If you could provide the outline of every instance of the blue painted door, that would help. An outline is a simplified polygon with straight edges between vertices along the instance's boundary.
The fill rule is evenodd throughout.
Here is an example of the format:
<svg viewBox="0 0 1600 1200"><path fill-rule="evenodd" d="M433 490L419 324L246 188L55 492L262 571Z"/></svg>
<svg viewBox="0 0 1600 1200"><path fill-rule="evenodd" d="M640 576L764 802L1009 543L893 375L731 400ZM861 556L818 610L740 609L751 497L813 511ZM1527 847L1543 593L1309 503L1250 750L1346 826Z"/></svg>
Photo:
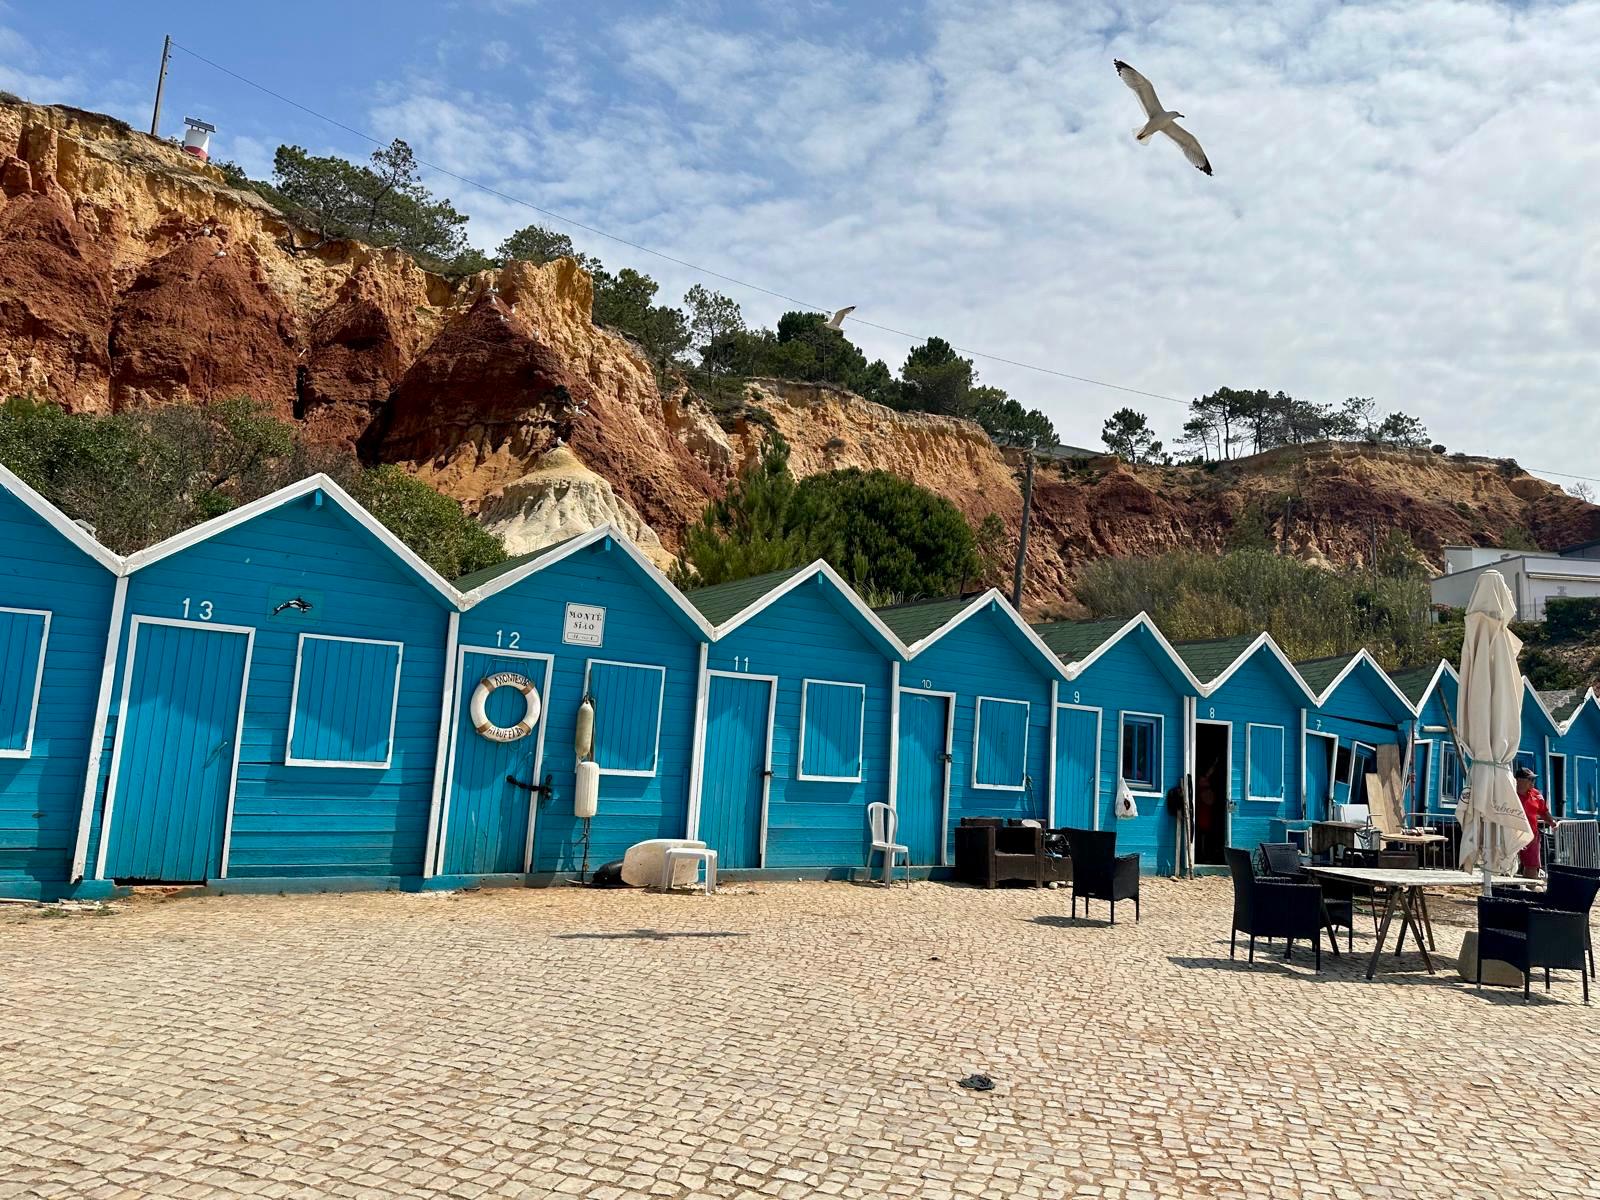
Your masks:
<svg viewBox="0 0 1600 1200"><path fill-rule="evenodd" d="M235 768L241 696L247 666L249 635L215 628L141 623L135 627L125 705L120 717L110 833L105 874L112 879L176 883L200 882L220 875L227 804Z"/></svg>
<svg viewBox="0 0 1600 1200"><path fill-rule="evenodd" d="M523 873L536 794L510 780L537 785L544 723L546 660L467 650L463 656L454 733L454 760L440 874L469 874ZM541 717L530 733L515 741L503 743L478 735L470 715L470 699L480 680L502 671L523 675L540 691ZM509 729L524 719L527 701L515 687L501 687L490 693L485 707L488 720L498 728Z"/></svg>
<svg viewBox="0 0 1600 1200"><path fill-rule="evenodd" d="M1332 771L1330 759L1335 744L1330 739L1308 734L1305 749L1306 783L1304 810L1306 818L1311 820L1324 819L1329 815L1329 806Z"/></svg>
<svg viewBox="0 0 1600 1200"><path fill-rule="evenodd" d="M1056 778L1055 791L1057 824L1082 829L1092 828L1098 791L1097 766L1099 715L1095 712L1061 706L1057 711Z"/></svg>
<svg viewBox="0 0 1600 1200"><path fill-rule="evenodd" d="M939 851L944 831L944 794L949 704L948 698L902 691L900 697L900 720L896 791L897 841L908 847L912 865L939 865Z"/></svg>
<svg viewBox="0 0 1600 1200"><path fill-rule="evenodd" d="M718 675L710 676L704 747L700 837L708 847L717 851L719 868L753 868L761 866L760 827L767 757L772 683L766 679Z"/></svg>

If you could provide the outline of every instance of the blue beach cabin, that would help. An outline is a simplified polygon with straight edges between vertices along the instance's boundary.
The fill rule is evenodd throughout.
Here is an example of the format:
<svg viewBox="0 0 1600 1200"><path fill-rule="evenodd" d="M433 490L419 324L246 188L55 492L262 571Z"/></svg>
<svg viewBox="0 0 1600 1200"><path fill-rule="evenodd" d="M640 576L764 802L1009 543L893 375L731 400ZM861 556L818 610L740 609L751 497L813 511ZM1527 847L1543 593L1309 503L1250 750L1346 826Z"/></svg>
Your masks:
<svg viewBox="0 0 1600 1200"><path fill-rule="evenodd" d="M1337 816L1338 806L1366 807L1366 774L1377 772L1379 747L1394 746L1402 760L1418 715L1411 702L1365 648L1351 654L1301 661L1294 666L1317 697L1317 704L1308 721L1308 734L1322 737L1332 757L1334 812L1326 815ZM1316 750L1312 737L1308 737L1308 754Z"/></svg>
<svg viewBox="0 0 1600 1200"><path fill-rule="evenodd" d="M1453 818L1468 775L1451 732L1459 696L1459 678L1453 666L1443 659L1435 665L1390 672L1391 679L1417 710L1416 737L1407 794L1406 813Z"/></svg>
<svg viewBox="0 0 1600 1200"><path fill-rule="evenodd" d="M811 565L689 591L686 598L715 629L701 694L699 755L691 797L690 832L719 853L719 870L813 870L841 877L866 863L869 844L866 805L889 800L893 755L892 708L905 646L824 560Z"/></svg>
<svg viewBox="0 0 1600 1200"><path fill-rule="evenodd" d="M899 841L909 847L912 866L949 865L953 830L962 817L1051 820L1056 699L1067 674L1062 664L998 591L992 589L976 597L912 603L878 609L878 615L908 648L909 660L900 673L895 801Z"/></svg>
<svg viewBox="0 0 1600 1200"><path fill-rule="evenodd" d="M1198 865L1224 865L1226 847L1253 849L1263 841L1283 841L1286 830L1323 813L1331 782L1330 757L1308 728L1308 712L1318 700L1270 635L1264 632L1258 635L1175 643L1174 649L1205 689L1196 706L1194 736L1196 818L1195 855Z"/></svg>
<svg viewBox="0 0 1600 1200"><path fill-rule="evenodd" d="M1191 765L1188 731L1193 703L1204 689L1146 613L1131 618L1037 624L1032 628L1068 670L1069 681L1061 687L1057 711L1055 824L1117 830L1119 852L1140 852L1145 872L1171 872L1176 861L1175 823L1166 811L1165 792L1180 782ZM1136 817L1117 819L1113 810L1119 782L1125 780L1139 810Z"/></svg>
<svg viewBox="0 0 1600 1200"><path fill-rule="evenodd" d="M1565 696L1556 711L1567 713L1560 725L1560 733L1554 745L1563 758L1566 781L1566 817L1592 820L1600 816L1600 701L1592 689L1585 689Z"/></svg>
<svg viewBox="0 0 1600 1200"><path fill-rule="evenodd" d="M94 748L80 824L81 872L97 881L227 884L235 888L388 886L422 875L430 809L438 785L446 650L457 619L457 594L448 583L326 476L318 474L128 556L125 610L112 638L120 645L99 697L101 739Z"/></svg>
<svg viewBox="0 0 1600 1200"><path fill-rule="evenodd" d="M593 754L600 776L598 809L590 824L587 856L591 866L621 857L629 845L651 838L686 836L696 724L712 626L643 553L609 523L588 532L457 580L464 607L454 658L448 766L429 871L444 885L487 876L578 874L584 861L583 822L574 815L577 716L586 695L593 699ZM529 702L517 684L492 683L506 672L533 688L541 715L528 728L520 726ZM479 690L491 730L481 734L472 717L472 698Z"/></svg>
<svg viewBox="0 0 1600 1200"><path fill-rule="evenodd" d="M0 896L49 900L75 893L70 883L77 825L112 612L122 597L121 561L9 470L0 465Z"/></svg>

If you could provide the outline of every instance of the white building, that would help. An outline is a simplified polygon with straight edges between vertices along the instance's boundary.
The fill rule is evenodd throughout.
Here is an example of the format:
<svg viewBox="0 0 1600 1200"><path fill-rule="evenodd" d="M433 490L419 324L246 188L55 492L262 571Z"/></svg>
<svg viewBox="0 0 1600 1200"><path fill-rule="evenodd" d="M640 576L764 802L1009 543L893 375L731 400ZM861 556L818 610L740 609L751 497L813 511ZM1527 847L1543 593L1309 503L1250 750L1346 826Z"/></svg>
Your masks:
<svg viewBox="0 0 1600 1200"><path fill-rule="evenodd" d="M1556 552L1521 551L1490 547L1445 546L1445 572L1431 582L1433 604L1457 609L1466 607L1481 571L1492 567L1501 571L1516 601L1520 620L1544 620L1547 600L1558 597L1600 598L1600 541L1585 543Z"/></svg>

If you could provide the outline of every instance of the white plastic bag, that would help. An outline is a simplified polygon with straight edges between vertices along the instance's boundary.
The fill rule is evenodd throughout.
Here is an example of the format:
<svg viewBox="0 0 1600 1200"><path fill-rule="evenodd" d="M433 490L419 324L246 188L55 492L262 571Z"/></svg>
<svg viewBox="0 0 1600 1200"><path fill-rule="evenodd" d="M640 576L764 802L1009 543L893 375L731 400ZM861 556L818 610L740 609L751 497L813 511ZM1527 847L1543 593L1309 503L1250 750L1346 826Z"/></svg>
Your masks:
<svg viewBox="0 0 1600 1200"><path fill-rule="evenodd" d="M1114 806L1114 812L1117 819L1132 819L1138 817L1138 809L1133 795L1124 780L1119 778L1117 791Z"/></svg>

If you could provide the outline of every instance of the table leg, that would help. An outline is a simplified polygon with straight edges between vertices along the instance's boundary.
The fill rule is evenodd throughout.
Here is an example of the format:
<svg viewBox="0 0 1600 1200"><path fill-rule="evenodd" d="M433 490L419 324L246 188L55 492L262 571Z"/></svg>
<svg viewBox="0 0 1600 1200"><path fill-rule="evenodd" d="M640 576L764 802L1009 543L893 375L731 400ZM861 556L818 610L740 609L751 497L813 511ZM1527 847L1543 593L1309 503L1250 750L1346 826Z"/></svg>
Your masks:
<svg viewBox="0 0 1600 1200"><path fill-rule="evenodd" d="M1427 934L1428 948L1433 951L1437 950L1436 942L1430 914L1426 901L1426 895L1423 891L1418 897L1423 924Z"/></svg>
<svg viewBox="0 0 1600 1200"><path fill-rule="evenodd" d="M1374 978L1382 950L1398 901L1399 889L1391 888L1387 893L1384 913L1375 938L1375 944L1370 958L1366 976L1370 980Z"/></svg>
<svg viewBox="0 0 1600 1200"><path fill-rule="evenodd" d="M1323 901L1323 909L1324 925L1330 937L1330 941L1334 957L1342 957L1338 945L1338 937L1336 928L1333 923L1325 901Z"/></svg>
<svg viewBox="0 0 1600 1200"><path fill-rule="evenodd" d="M1419 951L1430 974L1436 973L1426 940L1423 935L1420 919L1416 912L1422 904L1421 889L1407 889L1406 905Z"/></svg>

